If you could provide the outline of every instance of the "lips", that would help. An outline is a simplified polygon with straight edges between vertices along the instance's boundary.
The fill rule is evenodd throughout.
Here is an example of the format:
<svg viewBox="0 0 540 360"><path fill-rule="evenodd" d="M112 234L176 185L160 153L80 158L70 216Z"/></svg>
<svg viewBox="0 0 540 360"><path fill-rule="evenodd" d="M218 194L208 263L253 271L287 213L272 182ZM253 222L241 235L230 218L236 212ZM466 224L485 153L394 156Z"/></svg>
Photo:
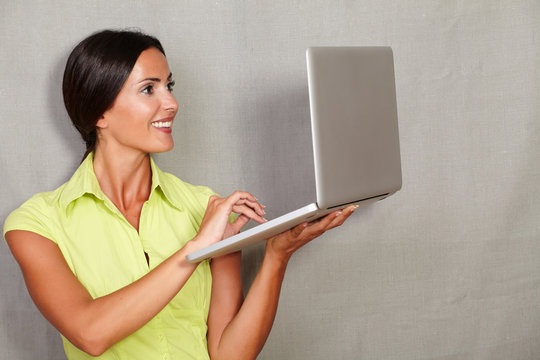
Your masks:
<svg viewBox="0 0 540 360"><path fill-rule="evenodd" d="M166 118L155 121L151 123L152 127L153 127L161 131L169 133L171 132L171 128L173 120L172 116L168 118Z"/></svg>

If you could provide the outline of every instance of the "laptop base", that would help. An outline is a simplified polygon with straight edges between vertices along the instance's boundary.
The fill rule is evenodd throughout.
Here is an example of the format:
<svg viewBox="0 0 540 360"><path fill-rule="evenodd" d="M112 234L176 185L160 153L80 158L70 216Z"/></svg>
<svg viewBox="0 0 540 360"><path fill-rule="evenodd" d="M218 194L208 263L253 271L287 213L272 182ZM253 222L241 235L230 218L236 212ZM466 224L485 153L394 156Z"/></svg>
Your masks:
<svg viewBox="0 0 540 360"><path fill-rule="evenodd" d="M197 262L211 257L215 257L241 250L243 248L268 239L273 236L277 235L288 230L305 221L311 222L339 209L335 207L328 209L319 209L316 203L312 203L297 210L293 211L262 224L260 224L250 229L220 241L210 246L187 255L186 257L189 262ZM382 194L382 195L343 205L342 208L355 203L361 206L386 198L389 194Z"/></svg>

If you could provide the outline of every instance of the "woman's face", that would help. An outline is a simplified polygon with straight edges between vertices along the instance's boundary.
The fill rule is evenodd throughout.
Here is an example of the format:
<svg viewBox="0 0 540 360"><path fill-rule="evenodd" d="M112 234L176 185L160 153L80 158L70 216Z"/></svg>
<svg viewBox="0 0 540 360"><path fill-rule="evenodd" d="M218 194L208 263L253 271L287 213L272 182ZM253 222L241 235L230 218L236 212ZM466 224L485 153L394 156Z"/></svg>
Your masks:
<svg viewBox="0 0 540 360"><path fill-rule="evenodd" d="M119 152L121 148L137 150L147 153L154 153L167 151L173 148L174 142L171 133L173 121L178 109L178 104L172 92L174 82L165 56L156 48L149 48L141 53L130 74L110 109L106 111L97 123L98 131L98 147L105 146Z"/></svg>

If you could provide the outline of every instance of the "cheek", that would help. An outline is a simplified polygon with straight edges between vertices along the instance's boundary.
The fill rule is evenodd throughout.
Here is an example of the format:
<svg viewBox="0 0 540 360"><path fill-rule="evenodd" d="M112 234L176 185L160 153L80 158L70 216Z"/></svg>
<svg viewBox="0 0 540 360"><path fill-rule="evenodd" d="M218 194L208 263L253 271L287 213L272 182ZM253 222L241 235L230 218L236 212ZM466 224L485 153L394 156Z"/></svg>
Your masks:
<svg viewBox="0 0 540 360"><path fill-rule="evenodd" d="M110 109L106 117L108 121L110 130L118 140L124 143L140 142L142 138L148 135L151 130L151 123L159 109L160 104L151 97L137 96L125 96L116 100L113 108Z"/></svg>
<svg viewBox="0 0 540 360"><path fill-rule="evenodd" d="M132 103L132 106L124 106L119 109L119 117L118 122L122 124L122 126L139 128L143 125L149 126L156 112L155 108L152 104L142 103Z"/></svg>

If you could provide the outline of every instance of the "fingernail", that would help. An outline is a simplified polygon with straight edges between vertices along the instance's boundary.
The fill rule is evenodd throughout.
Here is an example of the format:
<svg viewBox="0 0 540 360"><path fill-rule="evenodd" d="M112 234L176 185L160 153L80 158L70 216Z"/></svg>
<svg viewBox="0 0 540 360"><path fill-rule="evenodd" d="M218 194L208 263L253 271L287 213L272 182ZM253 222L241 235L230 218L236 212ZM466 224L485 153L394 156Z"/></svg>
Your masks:
<svg viewBox="0 0 540 360"><path fill-rule="evenodd" d="M340 211L336 213L336 217L340 216L342 213L342 211Z"/></svg>
<svg viewBox="0 0 540 360"><path fill-rule="evenodd" d="M352 212L356 211L359 207L359 205L354 205L351 211Z"/></svg>
<svg viewBox="0 0 540 360"><path fill-rule="evenodd" d="M268 220L266 218L262 217L262 218L266 223Z"/></svg>

